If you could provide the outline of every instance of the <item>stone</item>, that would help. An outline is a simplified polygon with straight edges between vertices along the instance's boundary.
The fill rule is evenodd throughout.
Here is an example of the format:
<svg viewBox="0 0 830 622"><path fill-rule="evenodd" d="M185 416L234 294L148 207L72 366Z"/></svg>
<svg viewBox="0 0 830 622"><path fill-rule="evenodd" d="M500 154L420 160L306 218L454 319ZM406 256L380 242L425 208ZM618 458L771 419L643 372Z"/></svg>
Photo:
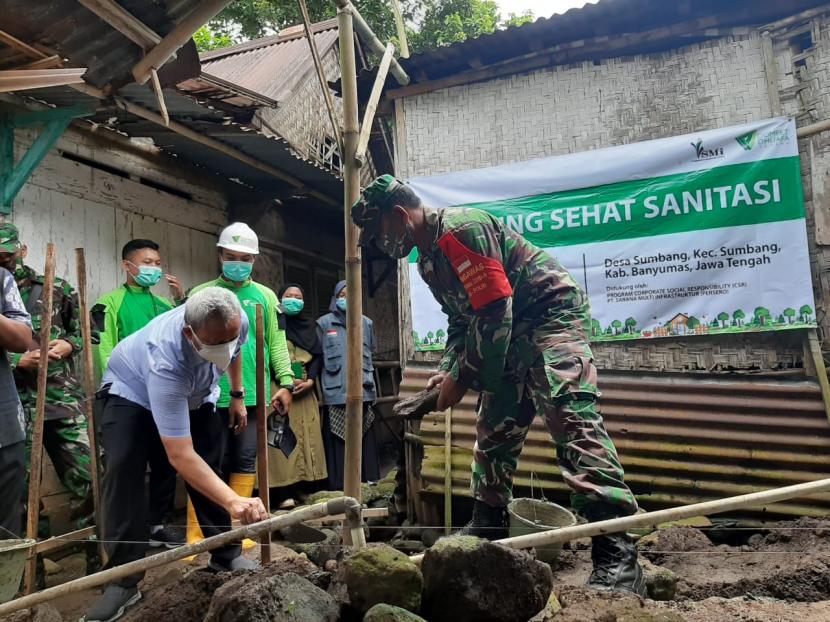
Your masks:
<svg viewBox="0 0 830 622"><path fill-rule="evenodd" d="M374 606L368 611L363 619L363 622L426 622L423 618L405 609L386 604L379 604Z"/></svg>
<svg viewBox="0 0 830 622"><path fill-rule="evenodd" d="M552 592L553 578L551 568L524 551L515 550L477 538L468 536L454 536L439 540L425 555L422 565L424 577L424 593L423 614L431 622L525 622L545 608Z"/></svg>
<svg viewBox="0 0 830 622"><path fill-rule="evenodd" d="M46 575L53 575L59 573L62 569L61 565L48 558L43 558L44 571Z"/></svg>
<svg viewBox="0 0 830 622"><path fill-rule="evenodd" d="M352 608L364 614L375 605L383 603L400 607L415 612L420 610L424 579L420 569L404 554L386 545L377 545L358 551L341 564L340 579L346 585L349 603Z"/></svg>
<svg viewBox="0 0 830 622"><path fill-rule="evenodd" d="M333 499L339 498L344 496L343 491L318 491L305 498L303 505L312 505Z"/></svg>
<svg viewBox="0 0 830 622"><path fill-rule="evenodd" d="M316 565L322 567L329 561L338 559L341 552L341 547L340 536L337 531L329 529L321 529L324 539L317 542L303 542L287 543L286 547L298 553L303 554L312 562Z"/></svg>
<svg viewBox="0 0 830 622"><path fill-rule="evenodd" d="M641 556L639 561L643 569L647 592L648 597L656 601L669 601L674 600L677 588L677 576L671 570L655 564Z"/></svg>
<svg viewBox="0 0 830 622"><path fill-rule="evenodd" d="M47 603L42 603L30 609L25 609L14 613L7 617L2 618L4 622L62 622L63 618L56 608Z"/></svg>
<svg viewBox="0 0 830 622"><path fill-rule="evenodd" d="M333 597L307 580L295 574L290 573L264 577L240 576L227 582L215 592L203 622L335 622L339 619L340 607Z"/></svg>

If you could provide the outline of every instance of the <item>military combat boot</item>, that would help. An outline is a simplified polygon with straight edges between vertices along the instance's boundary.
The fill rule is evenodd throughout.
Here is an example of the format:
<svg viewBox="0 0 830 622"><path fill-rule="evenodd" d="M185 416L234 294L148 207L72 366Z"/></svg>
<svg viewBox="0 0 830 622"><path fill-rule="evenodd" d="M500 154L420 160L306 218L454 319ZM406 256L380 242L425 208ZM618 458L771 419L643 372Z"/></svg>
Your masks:
<svg viewBox="0 0 830 622"><path fill-rule="evenodd" d="M646 592L645 582L642 569L638 561L638 553L631 538L625 532L592 537L592 552L593 570L587 582L588 587L601 590L615 591L631 593L641 596L645 596Z"/></svg>
<svg viewBox="0 0 830 622"><path fill-rule="evenodd" d="M502 506L495 507L478 500L474 500L473 515L471 521L455 535L468 535L493 540L505 538L508 536L508 519L506 507Z"/></svg>

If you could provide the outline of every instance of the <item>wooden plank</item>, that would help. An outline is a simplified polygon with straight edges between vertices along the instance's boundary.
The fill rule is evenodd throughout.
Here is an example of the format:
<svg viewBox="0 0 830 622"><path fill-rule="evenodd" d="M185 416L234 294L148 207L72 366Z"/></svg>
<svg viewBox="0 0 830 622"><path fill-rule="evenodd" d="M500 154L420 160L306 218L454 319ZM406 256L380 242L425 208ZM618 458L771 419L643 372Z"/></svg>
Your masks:
<svg viewBox="0 0 830 622"><path fill-rule="evenodd" d="M829 422L830 420L830 381L828 378L827 371L816 329L812 328L807 330L807 337L812 360L820 386L826 414Z"/></svg>
<svg viewBox="0 0 830 622"><path fill-rule="evenodd" d="M35 48L27 44L10 34L0 30L0 42L1 42L8 46L18 50L30 57L39 59L47 56Z"/></svg>
<svg viewBox="0 0 830 622"><path fill-rule="evenodd" d="M81 4L145 51L156 45L161 41L161 37L154 31L118 4L112 0L77 0Z"/></svg>
<svg viewBox="0 0 830 622"><path fill-rule="evenodd" d="M170 119L163 93L163 90L160 83L157 71L154 69L150 70L152 86L163 122L164 127L169 127Z"/></svg>
<svg viewBox="0 0 830 622"><path fill-rule="evenodd" d="M83 83L82 75L86 72L86 68L53 68L47 69L0 70L0 92L11 92Z"/></svg>
<svg viewBox="0 0 830 622"><path fill-rule="evenodd" d="M38 542L34 548L37 554L42 555L71 546L95 536L95 527L91 526L85 528L57 536Z"/></svg>
<svg viewBox="0 0 830 622"><path fill-rule="evenodd" d="M765 31L761 36L761 44L765 70L766 81L772 116L776 117L782 114L780 95L778 88L778 73L776 60L774 54L772 41L770 33Z"/></svg>
<svg viewBox="0 0 830 622"><path fill-rule="evenodd" d="M52 55L45 58L33 61L17 67L14 67L15 70L30 69L41 69L57 67L61 66L63 61L59 55Z"/></svg>
<svg viewBox="0 0 830 622"><path fill-rule="evenodd" d="M41 316L41 328L39 336L40 356L38 367L35 416L32 425L32 445L31 450L26 532L26 538L37 540L40 505L40 496L43 452L43 435L49 354L49 345L51 334L55 269L55 244L48 242L44 272L43 297L43 312ZM25 565L24 592L28 595L36 590L36 569L37 553L32 547Z"/></svg>
<svg viewBox="0 0 830 622"><path fill-rule="evenodd" d="M355 157L359 162L364 163L376 111L394 55L395 48L393 44L389 43L386 48L377 73L369 99L367 103L355 153Z"/></svg>

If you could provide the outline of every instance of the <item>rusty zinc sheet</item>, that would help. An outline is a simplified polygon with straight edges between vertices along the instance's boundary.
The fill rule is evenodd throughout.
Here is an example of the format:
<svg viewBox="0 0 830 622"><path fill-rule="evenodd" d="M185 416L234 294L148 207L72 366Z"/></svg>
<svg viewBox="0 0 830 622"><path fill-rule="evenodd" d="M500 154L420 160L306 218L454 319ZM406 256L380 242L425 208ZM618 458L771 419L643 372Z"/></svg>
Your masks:
<svg viewBox="0 0 830 622"><path fill-rule="evenodd" d="M830 477L830 429L817 383L806 380L743 376L735 379L711 376L600 372L601 406L607 427L618 448L628 482L643 507L650 510L700 502ZM569 493L556 468L554 446L543 422L537 417L528 436L515 478L516 496L529 496L532 476L536 496L543 492L547 498L567 505ZM455 497L469 497L470 466L475 435L475 395L471 393L452 412L452 490ZM430 495L444 495L444 414L433 413L423 420L420 436L426 448L421 471L421 492ZM830 493L742 511L734 516L753 521L777 520L797 516L816 516L830 514ZM431 372L430 368L409 366L404 373L400 394L404 397L422 389Z"/></svg>

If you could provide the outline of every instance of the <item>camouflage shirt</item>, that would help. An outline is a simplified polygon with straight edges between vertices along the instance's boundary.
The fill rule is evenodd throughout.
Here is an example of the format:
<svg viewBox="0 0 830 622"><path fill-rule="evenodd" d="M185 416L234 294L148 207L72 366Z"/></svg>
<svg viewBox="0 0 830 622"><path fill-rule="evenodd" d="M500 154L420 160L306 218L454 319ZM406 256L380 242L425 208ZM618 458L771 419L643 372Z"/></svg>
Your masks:
<svg viewBox="0 0 830 622"><path fill-rule="evenodd" d="M50 363L48 367L45 418L54 419L83 415L82 406L83 393L75 371L75 356L82 346L78 300L74 289L68 282L56 277L54 282L52 323L50 340L61 339L71 343L74 352L69 358ZM17 268L14 275L23 301L32 319L33 338L30 350L38 350L43 307L43 292L44 278L28 266ZM17 366L22 355L13 353L11 360L16 384L22 404L31 411L35 408L37 389L37 369L21 370Z"/></svg>
<svg viewBox="0 0 830 622"><path fill-rule="evenodd" d="M421 253L418 260L418 270L449 319L447 347L439 369L449 371L464 385L480 391L494 386L505 377L520 383L543 351L553 349L563 357L592 357L587 337L587 329L590 323L590 308L585 294L568 272L552 257L500 223L494 216L480 210L469 208L451 208L442 210L426 210L427 226L434 237L429 252Z"/></svg>

